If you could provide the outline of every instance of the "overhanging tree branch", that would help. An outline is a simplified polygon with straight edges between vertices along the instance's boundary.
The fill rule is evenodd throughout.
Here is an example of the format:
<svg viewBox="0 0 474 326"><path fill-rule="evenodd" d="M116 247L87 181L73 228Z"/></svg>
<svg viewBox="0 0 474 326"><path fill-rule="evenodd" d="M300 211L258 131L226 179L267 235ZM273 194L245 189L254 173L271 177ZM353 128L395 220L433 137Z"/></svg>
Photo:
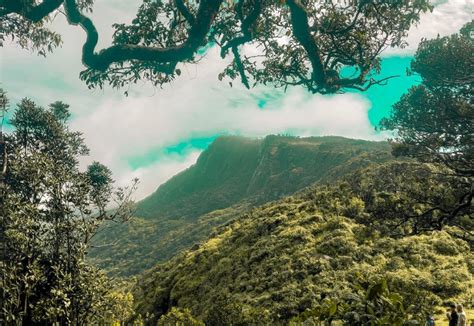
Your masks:
<svg viewBox="0 0 474 326"><path fill-rule="evenodd" d="M196 19L192 13L189 10L183 0L174 0L177 8L180 13L187 21L191 26L195 24L196 20Z"/></svg>
<svg viewBox="0 0 474 326"><path fill-rule="evenodd" d="M5 8L5 12L2 13L2 15L10 13L16 13L31 21L35 23L40 21L46 17L61 6L64 0L45 0L37 5L32 5L34 4L29 2L18 0L0 0L0 7Z"/></svg>
<svg viewBox="0 0 474 326"><path fill-rule="evenodd" d="M8 24L5 34L21 44L30 41L33 49L37 49L42 54L53 49L48 39L59 45L58 35L32 22L40 21L63 6L70 25L79 25L85 32L87 37L82 49L82 60L87 69L81 73L81 78L91 87L101 86L106 82L115 87L121 87L145 78L157 86L170 82L180 73L175 66L181 62L195 62L194 57L201 47L212 44L207 36L221 46L221 56L225 57L230 51L234 57L233 63L221 74L234 79L240 75L243 84L250 89L250 76L256 84L269 84L279 88L294 85L303 86L313 93L337 93L348 87L362 90L384 82L366 78L373 71L379 72L380 64L379 56L384 47L400 45L410 25L418 21L420 12L426 11L430 8L428 0L421 0L408 6L401 3L388 4L381 1L378 12L364 2L339 6L329 2L290 0L280 1L258 0L243 0L229 1L223 6L223 0L199 0L143 1L134 20L129 24L114 24L116 30L112 45L102 50L97 49L99 34L92 20L83 13L84 8L88 8L92 0L44 0L36 5L37 0L0 0L0 18L6 22L17 21L25 23L27 28L20 28L13 24ZM244 54L239 47L245 44L252 44L256 51L262 51L259 59ZM344 78L340 71L345 67L355 67L360 74L354 78Z"/></svg>
<svg viewBox="0 0 474 326"><path fill-rule="evenodd" d="M400 75L393 75L379 80L371 79L368 81L367 85L363 86L360 86L356 84L357 80L355 80L352 82L345 82L345 80L342 80L341 83L343 85L347 88L352 88L360 91L364 91L368 90L371 86L376 85L386 85L388 80L395 78L400 77Z"/></svg>
<svg viewBox="0 0 474 326"><path fill-rule="evenodd" d="M234 56L234 61L237 67L237 69L241 77L241 81L244 86L248 89L250 89L250 85L247 77L245 73L245 69L239 54L238 49L236 46L232 47L232 51Z"/></svg>
<svg viewBox="0 0 474 326"><path fill-rule="evenodd" d="M241 22L241 28L242 36L236 37L232 39L222 46L221 53L221 57L225 57L229 49L231 49L234 56L234 62L241 78L241 81L248 90L250 85L247 77L245 73L245 68L239 53L238 47L248 42L252 41L253 37L253 31L255 27L257 21L262 11L262 0L251 0L249 4L252 9L248 15L244 19L243 14L243 9L244 1L240 1L236 6L236 14Z"/></svg>
<svg viewBox="0 0 474 326"><path fill-rule="evenodd" d="M237 47L251 41L253 38L253 30L258 19L261 14L262 10L262 0L252 0L249 5L253 7L252 8L251 12L243 19L242 7L244 2L240 1L236 6L236 10L237 14L241 21L241 31L243 35L232 39L222 46L221 55L223 58L227 52L230 48Z"/></svg>
<svg viewBox="0 0 474 326"><path fill-rule="evenodd" d="M305 50L307 54L313 70L312 75L312 79L319 85L326 85L326 72L323 65L319 49L311 34L306 10L300 2L296 0L286 0L291 13L291 22L294 36Z"/></svg>
<svg viewBox="0 0 474 326"><path fill-rule="evenodd" d="M83 53L82 58L83 62L87 67L101 71L106 71L111 64L125 61L136 60L152 62L159 64L165 64L165 68L163 72L170 73L174 70L176 63L192 59L196 52L205 42L207 34L223 0L201 0L199 6L196 17L196 22L189 30L188 38L181 44L176 46L165 48L152 47L124 44L118 44L102 50L98 53L94 53L98 40L98 33L92 21L81 13L75 0L66 0L64 4L66 11L66 15L70 24L75 25L79 25L83 28L87 35L87 39L83 47Z"/></svg>

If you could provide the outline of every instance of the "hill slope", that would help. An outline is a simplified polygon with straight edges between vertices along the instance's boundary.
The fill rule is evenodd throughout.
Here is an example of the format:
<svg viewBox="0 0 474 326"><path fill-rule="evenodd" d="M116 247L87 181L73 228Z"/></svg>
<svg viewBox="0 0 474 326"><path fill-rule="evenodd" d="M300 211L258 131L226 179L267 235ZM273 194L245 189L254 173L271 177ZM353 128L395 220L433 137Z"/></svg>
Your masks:
<svg viewBox="0 0 474 326"><path fill-rule="evenodd" d="M386 142L374 142L336 137L322 137L300 138L277 136L269 136L263 139L251 139L240 137L229 136L218 138L208 149L201 154L195 165L173 177L149 197L138 203L135 220L126 225L113 225L97 236L96 244L116 242L113 246L103 247L91 252L93 260L100 266L120 275L131 275L139 272L171 257L182 249L186 249L210 235L214 227L224 224L252 207L293 193L315 183L331 182L346 174L371 163L391 160L390 147Z"/></svg>
<svg viewBox="0 0 474 326"><path fill-rule="evenodd" d="M466 242L453 237L443 230L428 234L396 238L382 235L369 222L374 216L365 201L382 202L389 197L397 198L399 187L388 188L373 181L382 180L387 171L403 171L403 177L392 182L412 182L412 177L424 168L412 169L415 163L390 163L381 167L371 167L365 171L332 186L316 187L297 195L264 205L234 220L201 245L183 253L147 272L139 282L134 296L137 300L137 310L142 316L153 315L154 320L174 307L190 309L193 315L211 325L223 325L226 313L234 325L269 324L287 324L288 320L309 308L313 308L328 298L351 297L355 280L361 276L366 280L384 277L391 287L403 295L403 303L413 318L424 321L425 306L440 305L446 300L454 299L458 302L470 302L474 288L474 256ZM371 196L355 191L361 186L370 190ZM357 177L357 187L351 189L351 181ZM420 180L420 190L430 183Z"/></svg>
<svg viewBox="0 0 474 326"><path fill-rule="evenodd" d="M230 206L243 199L247 192L248 183L251 179L258 163L260 147L260 140L237 137L222 137L215 140L206 151L200 155L195 165L173 177L167 182L160 186L157 191L139 203L137 207L136 215L148 219L166 218L175 219L188 219L196 217L210 211Z"/></svg>
<svg viewBox="0 0 474 326"><path fill-rule="evenodd" d="M370 161L385 159L390 155L390 146L385 142L374 142L336 137L322 137L300 138L277 136L268 136L263 139L254 139L232 136L225 136L217 139L200 156L195 165L172 178L151 195L138 204L136 215L147 219L166 218L192 218L214 210L228 207L244 199L251 198L260 202L266 202L297 191L321 179L332 180L338 176L338 168L351 162L363 160Z"/></svg>

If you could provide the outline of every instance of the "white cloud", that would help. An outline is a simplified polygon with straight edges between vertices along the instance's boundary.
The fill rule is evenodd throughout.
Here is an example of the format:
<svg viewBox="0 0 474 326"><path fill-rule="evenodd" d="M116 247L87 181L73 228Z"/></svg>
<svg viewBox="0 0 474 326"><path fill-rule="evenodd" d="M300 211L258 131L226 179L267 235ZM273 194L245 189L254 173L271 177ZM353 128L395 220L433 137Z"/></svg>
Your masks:
<svg viewBox="0 0 474 326"><path fill-rule="evenodd" d="M473 19L474 1L470 0L437 0L435 1L431 1L434 6L433 12L424 13L421 17L419 25L411 27L407 40L409 46L403 49L397 48L390 48L386 50L384 54L385 56L396 55L405 56L414 54L422 38L430 39L435 38L439 35L442 36L446 36L458 32L463 25Z"/></svg>
<svg viewBox="0 0 474 326"><path fill-rule="evenodd" d="M133 197L137 200L142 199L149 195L157 189L157 186L167 181L173 176L189 167L195 163L201 151L197 150L191 150L182 155L171 155L167 156L155 164L132 171L132 170L122 167L122 170L115 170L114 172L120 179L116 180L118 184L125 185L130 184L130 180L134 178L139 178L140 182L137 190Z"/></svg>

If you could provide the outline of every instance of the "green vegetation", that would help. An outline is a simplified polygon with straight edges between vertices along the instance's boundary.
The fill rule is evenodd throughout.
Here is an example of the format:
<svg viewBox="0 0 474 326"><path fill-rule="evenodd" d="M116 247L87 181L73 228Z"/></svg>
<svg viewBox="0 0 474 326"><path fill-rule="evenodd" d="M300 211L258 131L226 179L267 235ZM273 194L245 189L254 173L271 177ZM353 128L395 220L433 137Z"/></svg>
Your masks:
<svg viewBox="0 0 474 326"><path fill-rule="evenodd" d="M441 164L449 168L444 171L439 171L455 190L453 198L448 205L434 205L413 215L413 219L424 220L423 226L419 224L414 232L441 228L445 225L456 225L460 227L458 236L469 241L474 247L474 220L459 218L469 213L474 216L472 201L474 197L474 111L473 90L474 80L472 72L472 54L474 50L474 41L473 36L474 20L463 26L459 33L450 36L422 41L411 64L413 72L422 77L422 83L410 89L394 107L391 117L382 121L382 127L397 131L397 136L394 142L394 154L413 157L423 162L432 162Z"/></svg>
<svg viewBox="0 0 474 326"><path fill-rule="evenodd" d="M153 322L172 308L189 309L192 314L209 325L289 324L294 325L421 325L429 314L439 316L440 308L451 300L472 307L474 290L473 215L472 207L473 191L472 157L473 133L472 77L470 69L473 40L469 36L472 31L472 21L456 35L422 42L412 65L413 71L422 76L422 84L413 88L395 105L393 115L383 122L383 127L397 131L392 151L397 155L415 157L418 161L396 161L368 166L327 185L320 185L273 203L254 209L224 226L205 242L144 273L134 290L137 316Z"/></svg>
<svg viewBox="0 0 474 326"><path fill-rule="evenodd" d="M448 230L413 236L389 237L384 235L383 228L373 226L381 222L372 203L397 203L410 209L410 202L398 201L403 184L413 183L421 194L432 182L424 178L412 179L410 175L391 181L399 187L386 187L383 182L375 183L388 172L414 171L413 176L422 168L428 169L432 167L413 163L389 163L379 166L374 166L332 186L320 186L297 195L255 209L221 229L219 233L201 245L174 258L145 273L135 294L138 314L156 318L174 306L190 309L193 315L211 325L216 324L213 309L224 309L219 302L237 305L238 309L233 308L233 322L237 324L255 313L277 323L287 322L307 309L313 309L325 300L344 301L354 293L354 285L362 275L367 283L385 279L392 292L400 294L405 316L420 320L425 318L424 314L447 300L454 299L467 303L471 301L474 287L474 257L467 243L449 235ZM361 184L372 185L370 196L359 188Z"/></svg>
<svg viewBox="0 0 474 326"><path fill-rule="evenodd" d="M14 130L5 137L7 156L1 159L8 168L0 180L0 294L1 300L0 323L8 325L55 324L87 324L128 318L131 313L132 300L120 290L112 292L113 284L102 271L86 262L85 256L91 240L101 223L106 220L122 221L129 218L132 207L130 196L135 187L134 183L130 189L114 189L110 170L96 161L84 171L78 169L78 157L87 154L87 148L84 144L80 133L71 131L66 124L69 117L68 105L57 101L46 109L38 106L30 100L23 99L11 119ZM106 208L113 199L120 206L112 213L107 213ZM2 98L6 100L5 92L0 91Z"/></svg>
<svg viewBox="0 0 474 326"><path fill-rule="evenodd" d="M137 204L136 217L124 225L109 225L96 237L95 242L99 247L91 250L91 257L97 265L116 275L132 275L151 267L160 261L165 261L183 249L187 249L208 237L216 227L226 223L257 205L271 201L293 193L313 184L331 182L346 174L375 162L384 162L392 159L389 143L383 142L373 142L335 137L323 137L301 138L277 136L269 136L261 140L238 137L222 137L217 139L199 158L195 165L177 175L164 184L153 194Z"/></svg>
<svg viewBox="0 0 474 326"><path fill-rule="evenodd" d="M408 323L419 325L419 323L413 316L413 311L404 307L403 298L401 295L395 292L391 292L385 279L373 282L361 281L362 277L360 277L354 279L351 285L351 293L339 300L329 299L325 299L315 308L308 310L294 318L290 321L290 325L306 325L309 323L315 325L322 325L339 321L347 325L387 325L400 326Z"/></svg>
<svg viewBox="0 0 474 326"><path fill-rule="evenodd" d="M383 128L396 130L397 137L392 144L394 155L412 157L419 161L396 161L388 154L387 145L333 138L298 139L272 136L263 140L258 151L254 173L240 176L238 180L246 183L234 189L245 189L245 194L223 197L238 200L225 209L209 211L183 232L171 232L170 238L186 239L188 231L194 241L205 235L210 225L216 229L209 239L144 273L134 289L136 316L148 322L170 318L200 319L208 325L252 325L262 324L321 325L334 324L357 325L403 325L424 323L426 316L437 313L446 302L455 301L472 307L474 289L472 189L472 101L470 97L472 84L466 83L466 73L473 42L467 36L472 24L467 24L459 35L422 42L412 66L413 71L420 74L424 83L415 87L396 104L392 116L383 122ZM432 62L454 62L446 58L454 55L461 68L431 69ZM210 171L231 168L225 155L216 155L214 146L204 158L216 156L225 165L214 167ZM316 185L289 197L251 209L256 205L302 189L312 183ZM213 185L211 176L204 184L206 197L215 198ZM197 170L210 164L204 159L186 173L190 175ZM153 204L150 196L147 208Z"/></svg>
<svg viewBox="0 0 474 326"><path fill-rule="evenodd" d="M393 159L388 143L351 140L338 137L302 138L271 136L261 140L232 137L220 137L199 159L195 165L170 180L137 206L136 218L127 224L115 226L111 222L128 222L134 206L130 198L137 181L128 189L114 189L110 170L96 161L81 172L77 158L88 153L80 133L71 131L67 125L68 105L57 101L45 109L24 98L10 121L14 129L2 143L0 191L1 324L111 324L208 325L421 325L429 314L438 316L446 302L459 302L472 309L474 301L473 202L473 114L471 60L473 46L471 21L456 35L422 42L411 68L423 79L395 104L392 116L383 122L383 128L396 131L392 153L409 159ZM63 1L45 1L41 6L27 1L19 5L3 4L3 19L13 12L26 19L43 8L56 10ZM169 259L144 272L137 280L112 280L85 258L94 236L97 248L90 259L115 274L130 275L141 271L161 260ZM300 2L286 1L297 41L305 29L293 17L306 21L311 15ZM313 75L306 85L312 91L328 92L337 89L338 81ZM426 1L419 1L392 42L397 43L419 11L428 8ZM360 5L356 17L365 16L368 28L378 18L378 6L366 13L369 3ZM82 17L74 0L66 0L66 13L72 21ZM397 17L398 4L380 4L391 20ZM210 8L219 9L219 2L200 1L199 8ZM243 1L227 7L243 16ZM191 25L192 13L181 6L178 10ZM176 0L171 6L156 2L165 11L184 3ZM138 13L144 14L155 5L145 2ZM361 72L377 65L376 55L370 65L359 66ZM132 27L118 26L122 38L136 23ZM7 102L5 93L0 90L1 103ZM329 58L328 63L337 65L338 60ZM112 200L119 206L109 210ZM303 49L315 42L306 40ZM40 23L37 32L46 33ZM219 25L211 34L219 35ZM44 39L35 46L45 47ZM26 33L26 40L36 36ZM273 81L271 75L262 81Z"/></svg>
<svg viewBox="0 0 474 326"><path fill-rule="evenodd" d="M320 137L302 138L279 136L268 136L262 140L231 136L225 136L217 139L199 158L194 166L174 177L168 182L159 187L157 191L137 205L136 215L149 219L166 218L186 218L191 219L214 210L228 207L250 197L257 202L266 202L294 192L323 179L334 179L344 172L337 172L342 164L353 163L348 169L353 169L358 161L374 162L379 155L381 162L389 156L390 146L383 142L378 143L359 140L346 139L341 137Z"/></svg>
<svg viewBox="0 0 474 326"><path fill-rule="evenodd" d="M160 319L157 324L159 326L178 326L176 325L183 326L204 326L204 323L193 318L189 311L190 310L185 309L181 310L176 308L172 308L169 312Z"/></svg>

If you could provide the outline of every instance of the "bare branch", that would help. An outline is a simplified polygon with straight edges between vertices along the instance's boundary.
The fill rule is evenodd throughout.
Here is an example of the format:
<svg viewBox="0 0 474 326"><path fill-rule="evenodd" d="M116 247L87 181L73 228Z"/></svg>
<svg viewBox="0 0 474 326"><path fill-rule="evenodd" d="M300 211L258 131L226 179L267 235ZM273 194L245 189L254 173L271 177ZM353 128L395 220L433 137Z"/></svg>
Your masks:
<svg viewBox="0 0 474 326"><path fill-rule="evenodd" d="M345 83L344 80L341 81L344 86L344 87L349 88L355 89L360 91L364 91L368 90L371 86L376 85L386 85L386 82L390 79L397 78L401 76L399 75L394 75L378 80L371 79L366 86L359 86L355 84L354 85L355 80L351 82L349 81Z"/></svg>

